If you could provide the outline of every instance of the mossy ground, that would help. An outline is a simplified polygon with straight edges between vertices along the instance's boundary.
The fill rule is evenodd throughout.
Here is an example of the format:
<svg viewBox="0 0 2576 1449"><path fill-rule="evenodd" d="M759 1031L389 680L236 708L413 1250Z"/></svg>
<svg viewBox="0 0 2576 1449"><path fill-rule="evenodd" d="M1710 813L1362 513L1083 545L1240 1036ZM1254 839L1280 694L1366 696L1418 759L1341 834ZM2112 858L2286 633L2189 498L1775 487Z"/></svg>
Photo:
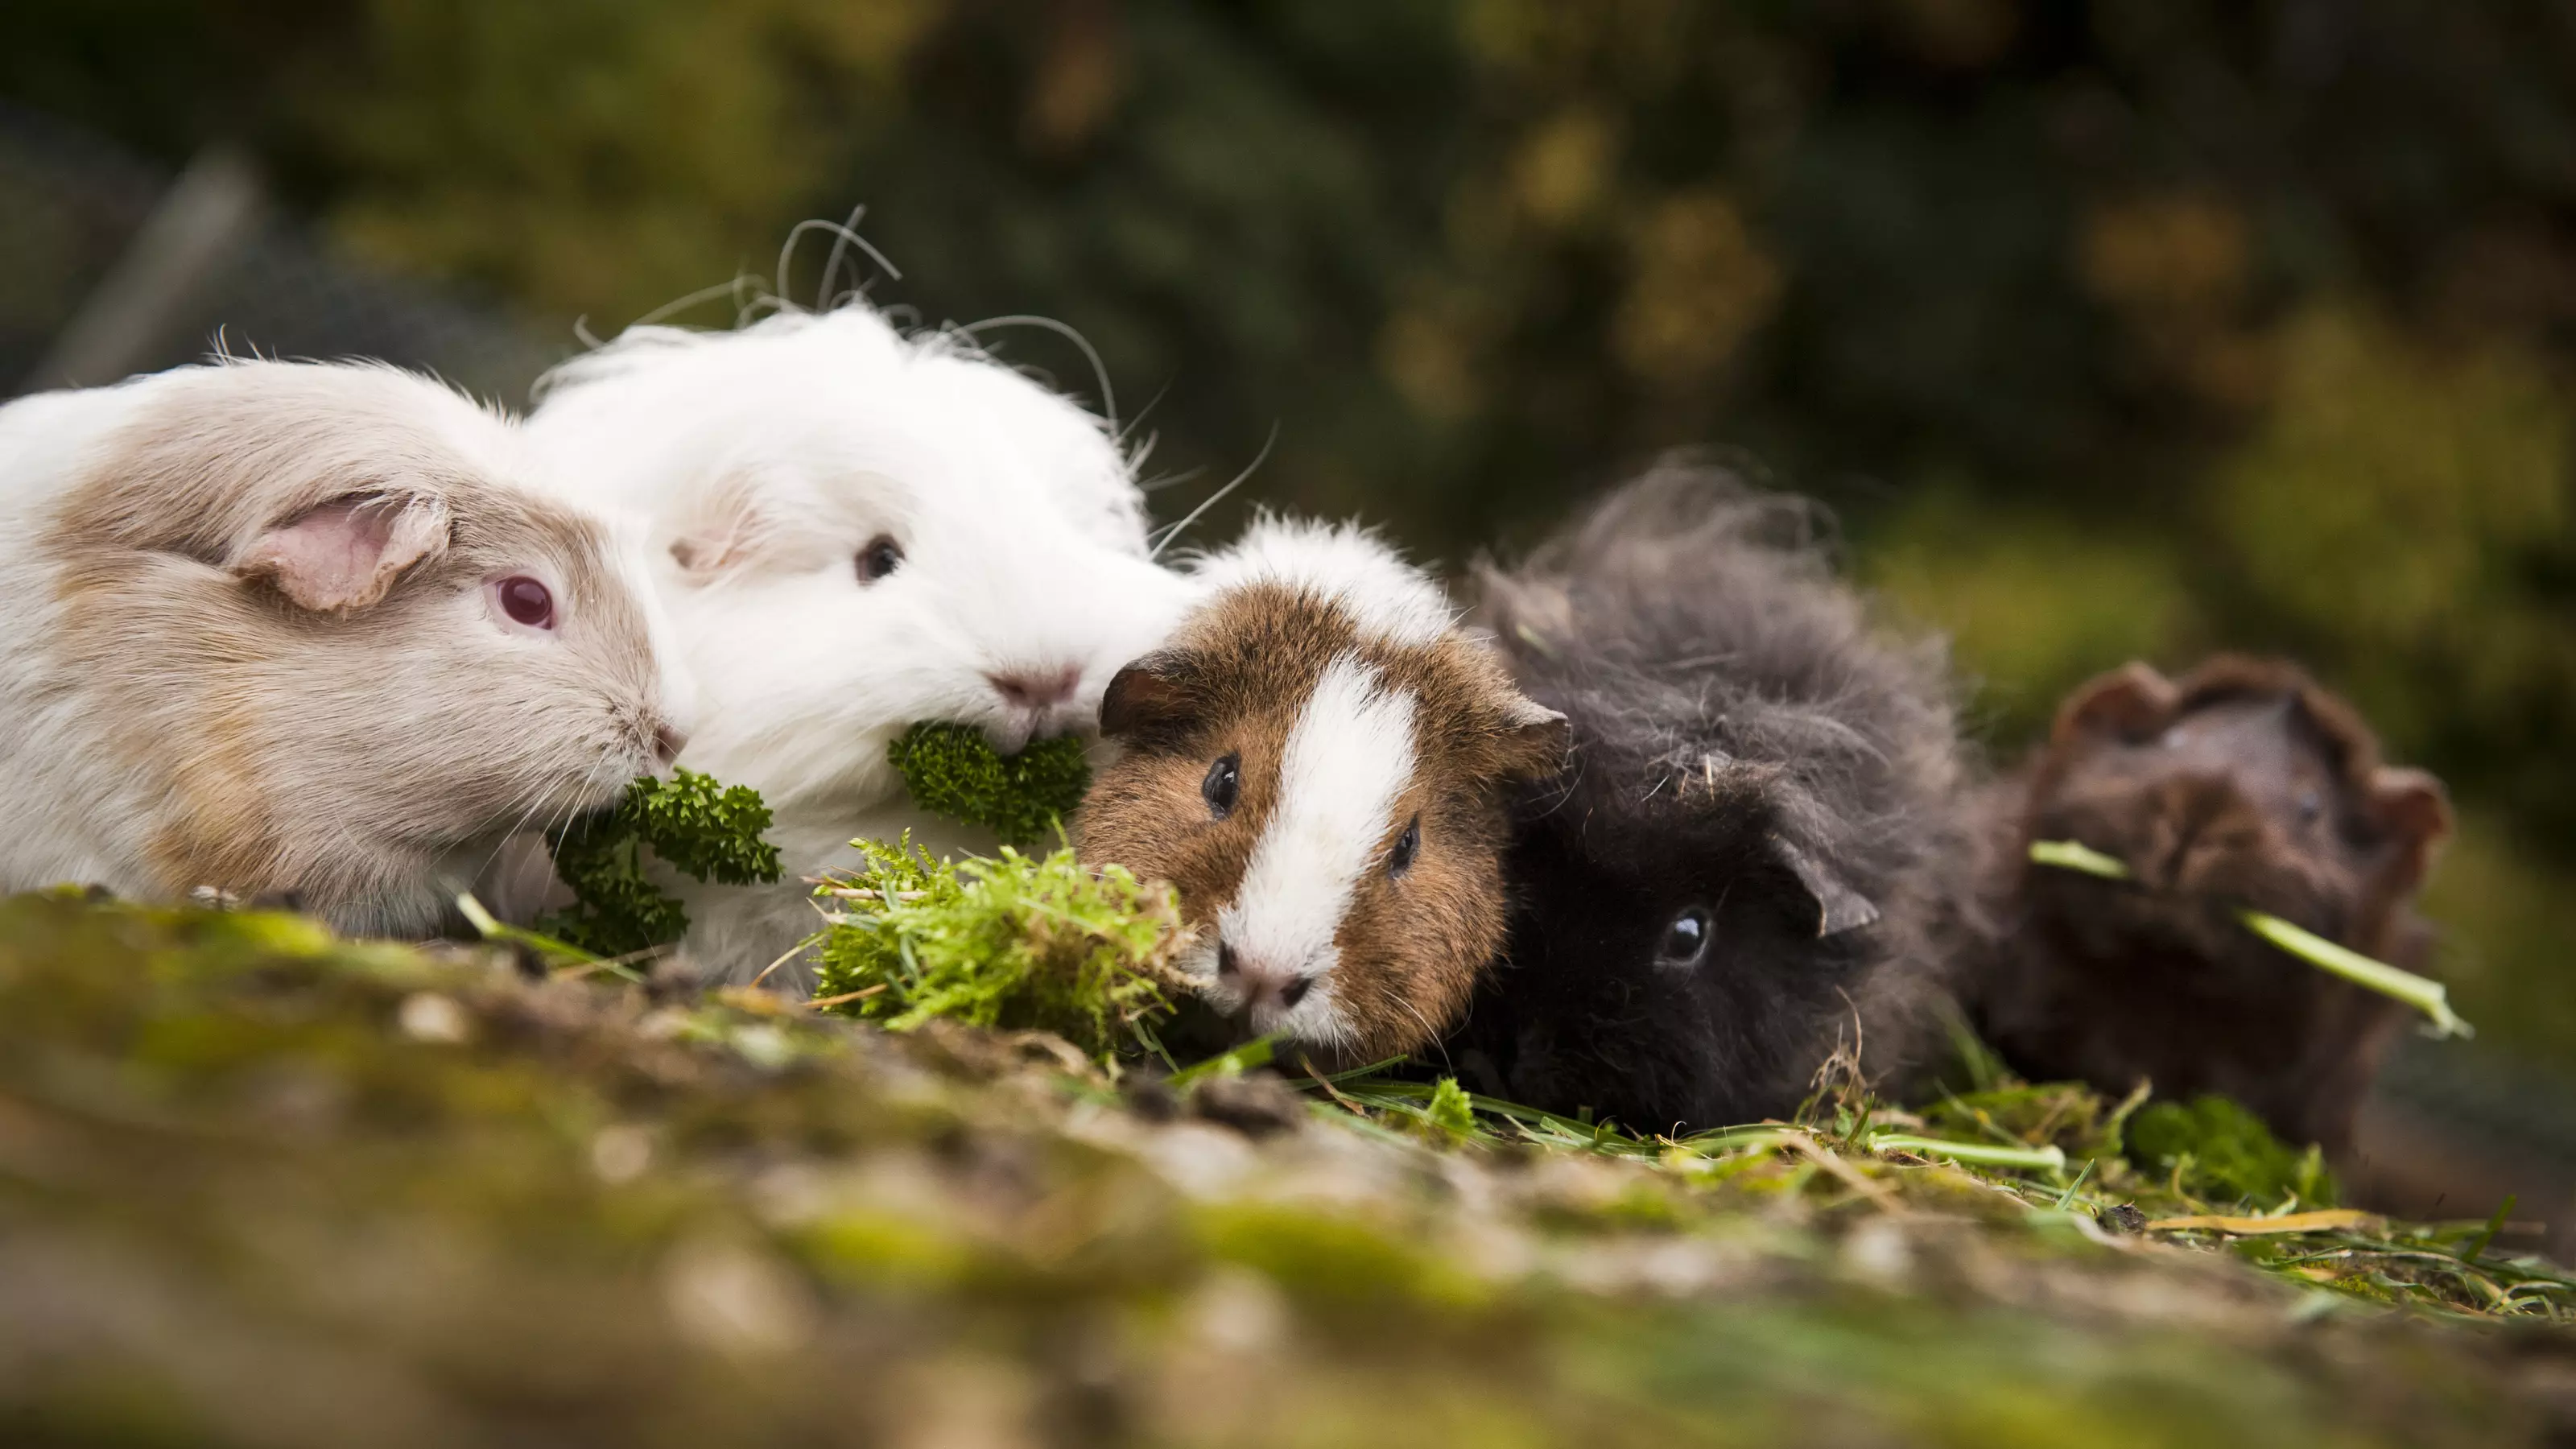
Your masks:
<svg viewBox="0 0 2576 1449"><path fill-rule="evenodd" d="M1052 1038L933 1025L907 1036L814 1015L757 991L687 1002L594 974L528 980L500 952L347 945L292 917L160 912L33 897L0 905L0 1439L74 1444L1752 1444L2535 1444L2576 1429L2576 1344L2561 1278L2479 1241L2482 1229L2365 1225L2384 1252L2301 1263L2310 1239L2103 1230L2087 1210L2134 1201L2152 1216L2277 1204L2187 1203L2103 1147L2111 1113L2057 1089L1998 1086L1900 1128L2059 1145L2067 1178L1981 1173L1860 1145L1887 1124L1863 1103L1821 1101L1804 1128L1671 1145L1541 1119L1513 1129L1433 1088L1357 1080L1301 1098L1264 1079L1215 1076L1187 1091L1111 1081ZM2392 1284L2376 1296L2335 1289L2362 1261ZM2506 1299L2479 1308L2467 1283L2517 1275Z"/></svg>

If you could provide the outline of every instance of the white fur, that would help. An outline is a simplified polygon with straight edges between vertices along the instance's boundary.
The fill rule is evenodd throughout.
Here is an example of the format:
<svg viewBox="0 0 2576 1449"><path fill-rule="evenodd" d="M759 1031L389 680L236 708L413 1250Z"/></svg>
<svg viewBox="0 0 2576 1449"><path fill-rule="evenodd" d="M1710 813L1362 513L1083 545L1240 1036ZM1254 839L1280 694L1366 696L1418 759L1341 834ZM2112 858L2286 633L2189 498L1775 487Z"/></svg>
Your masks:
<svg viewBox="0 0 2576 1449"><path fill-rule="evenodd" d="M1453 626L1455 612L1437 584L1388 545L1358 524L1259 517L1233 547L1194 561L1193 578L1212 591L1260 583L1280 583L1310 590L1340 606L1362 632L1398 645L1417 647L1434 643Z"/></svg>
<svg viewBox="0 0 2576 1449"><path fill-rule="evenodd" d="M647 514L656 533L657 580L704 692L700 726L681 764L760 791L773 811L787 878L775 888L723 888L669 878L691 915L690 954L738 981L768 966L819 926L804 878L853 861L852 837L893 839L906 830L935 850L991 850L991 837L914 811L885 755L889 741L918 720L977 725L1007 752L1031 738L1095 727L1101 696L1116 669L1160 642L1192 598L1190 582L1148 560L1141 495L1108 428L1081 408L946 334L903 335L862 304L825 313L784 315L731 334L640 328L552 375L530 429L566 473L582 472L598 495ZM1040 711L1012 706L988 675L1076 670L1072 697ZM897 539L906 557L893 575L862 586L853 559L880 534ZM791 964L769 984L802 988L803 970Z"/></svg>
<svg viewBox="0 0 2576 1449"><path fill-rule="evenodd" d="M1346 654L1327 667L1291 729L1282 760L1278 807L1266 822L1237 896L1220 914L1220 934L1249 974L1305 978L1313 984L1303 1000L1283 1014L1265 1002L1255 1006L1253 1028L1261 1033L1289 1029L1304 1039L1330 1042L1340 1033L1331 993L1331 973L1339 958L1334 939L1359 880L1383 855L1395 803L1413 775L1416 701L1408 691L1387 688L1372 667ZM1240 991L1222 982L1211 995L1219 1009L1230 1013L1242 1007Z"/></svg>

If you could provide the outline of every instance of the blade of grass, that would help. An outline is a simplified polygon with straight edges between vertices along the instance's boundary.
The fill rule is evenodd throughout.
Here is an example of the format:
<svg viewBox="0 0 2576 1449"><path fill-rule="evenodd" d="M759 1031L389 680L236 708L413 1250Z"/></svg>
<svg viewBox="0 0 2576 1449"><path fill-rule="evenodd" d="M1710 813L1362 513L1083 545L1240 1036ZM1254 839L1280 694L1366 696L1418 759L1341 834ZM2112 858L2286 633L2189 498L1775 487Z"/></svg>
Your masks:
<svg viewBox="0 0 2576 1449"><path fill-rule="evenodd" d="M459 911L485 940L526 946L558 964L603 969L633 982L643 978L617 961L604 958L545 934L499 921L469 892L459 894L456 900Z"/></svg>
<svg viewBox="0 0 2576 1449"><path fill-rule="evenodd" d="M1175 1072L1166 1083L1173 1091L1182 1091L1203 1078L1220 1074L1235 1074L1269 1064L1274 1054L1275 1036L1265 1036Z"/></svg>
<svg viewBox="0 0 2576 1449"><path fill-rule="evenodd" d="M2508 1194L2493 1213L2480 1233L2461 1255L2466 1262L2476 1264L2497 1234L2501 1231L2517 1201L2517 1195Z"/></svg>
<svg viewBox="0 0 2576 1449"><path fill-rule="evenodd" d="M1869 1138L1866 1145L1872 1152L1901 1151L1929 1156L1939 1156L1975 1165L2061 1172L2066 1162L2064 1151L2054 1145L2038 1148L2013 1148L1983 1143L1965 1143L1907 1134L1881 1132Z"/></svg>
<svg viewBox="0 0 2576 1449"><path fill-rule="evenodd" d="M2432 1020L2432 1035L2438 1038L2473 1036L2473 1028L2450 1009L2445 985L2360 954L2281 919L2258 911L2244 910L2238 916L2254 931L2282 949L2330 973L2412 1006Z"/></svg>
<svg viewBox="0 0 2576 1449"><path fill-rule="evenodd" d="M2074 870L2107 879L2126 880L2132 877L2127 865L2116 858L2094 850L2077 841L2034 841L2029 848L2029 858L2036 863Z"/></svg>
<svg viewBox="0 0 2576 1449"><path fill-rule="evenodd" d="M2438 1038L2473 1036L2473 1028L2451 1010L2443 984L2365 956L2266 912L2240 909L2238 919L2273 945L2323 970L2414 1007L2432 1021L2432 1034ZM2027 854L2034 863L2073 870L2111 880L2131 880L2130 867L2116 858L2072 840L2032 841Z"/></svg>

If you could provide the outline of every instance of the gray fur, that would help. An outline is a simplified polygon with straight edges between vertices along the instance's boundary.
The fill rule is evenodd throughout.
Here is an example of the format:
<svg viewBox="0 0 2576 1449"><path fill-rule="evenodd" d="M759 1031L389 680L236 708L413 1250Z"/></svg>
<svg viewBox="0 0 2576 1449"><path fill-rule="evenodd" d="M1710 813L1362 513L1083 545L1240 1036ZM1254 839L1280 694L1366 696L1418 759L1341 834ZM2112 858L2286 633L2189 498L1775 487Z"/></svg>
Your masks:
<svg viewBox="0 0 2576 1449"><path fill-rule="evenodd" d="M1520 800L1511 867L1517 900L1509 952L1451 1051L1502 1096L1564 1111L1587 1106L1644 1130L1720 1125L1791 1111L1836 1043L1861 1036L1867 1069L1884 1078L1912 1063L1934 989L1936 907L1960 853L1961 752L1944 649L1936 639L1896 639L1875 630L1861 598L1835 578L1814 504L1751 490L1726 473L1670 462L1616 493L1518 568L1479 570L1480 621L1502 641L1525 693L1572 721L1573 763ZM1656 964L1673 916L1694 904L1713 913L1714 939L1695 967Z"/></svg>

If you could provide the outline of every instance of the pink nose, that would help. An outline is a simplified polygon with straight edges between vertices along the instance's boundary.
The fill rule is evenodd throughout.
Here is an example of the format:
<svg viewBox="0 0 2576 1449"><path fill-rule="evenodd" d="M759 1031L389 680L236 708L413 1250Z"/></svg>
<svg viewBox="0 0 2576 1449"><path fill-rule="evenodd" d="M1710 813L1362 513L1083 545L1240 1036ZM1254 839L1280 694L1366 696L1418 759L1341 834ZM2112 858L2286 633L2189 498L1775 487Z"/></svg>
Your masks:
<svg viewBox="0 0 2576 1449"><path fill-rule="evenodd" d="M1220 945L1218 967L1219 980L1235 984L1244 992L1245 1011L1254 1012L1266 1006L1280 1013L1293 1009L1310 991L1314 979L1304 975L1274 969L1258 963L1246 963L1230 945Z"/></svg>
<svg viewBox="0 0 2576 1449"><path fill-rule="evenodd" d="M1067 665L1051 669L1042 667L991 672L985 677L1006 703L1016 709L1041 710L1071 702L1079 686L1080 670L1078 666Z"/></svg>

